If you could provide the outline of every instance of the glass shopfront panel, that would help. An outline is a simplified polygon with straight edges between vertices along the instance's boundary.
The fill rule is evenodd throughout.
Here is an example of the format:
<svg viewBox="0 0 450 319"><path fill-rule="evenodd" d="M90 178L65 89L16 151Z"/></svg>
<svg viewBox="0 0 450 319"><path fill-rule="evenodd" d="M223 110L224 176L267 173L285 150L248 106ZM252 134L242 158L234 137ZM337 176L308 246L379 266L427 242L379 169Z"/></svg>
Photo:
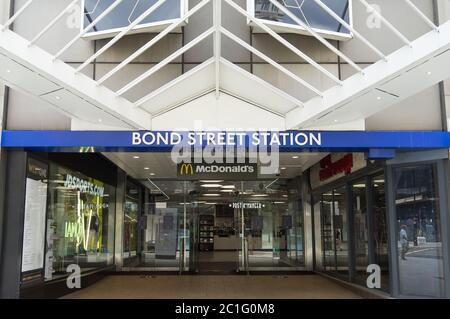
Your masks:
<svg viewBox="0 0 450 319"><path fill-rule="evenodd" d="M355 281L360 284L366 284L367 273L366 271L369 264L369 255L368 238L369 236L367 227L368 223L367 209L366 188L366 180L361 180L352 184L352 207L353 229L354 257L355 255Z"/></svg>
<svg viewBox="0 0 450 319"><path fill-rule="evenodd" d="M439 193L436 164L427 164L405 167L394 168L394 179L397 238L397 251L400 287L400 293L404 295L412 295L438 297L444 297L444 279L441 222L440 217L441 212L439 200L441 195Z"/></svg>
<svg viewBox="0 0 450 319"><path fill-rule="evenodd" d="M323 262L325 271L337 274L346 279L348 276L349 265L348 256L349 251L348 236L347 200L347 193L345 187L341 187L322 195L322 232Z"/></svg>
<svg viewBox="0 0 450 319"><path fill-rule="evenodd" d="M124 265L129 265L136 261L138 248L138 222L140 206L140 201L141 191L140 187L131 182L127 182L126 189L125 201L124 206L124 218L123 247L123 251Z"/></svg>
<svg viewBox="0 0 450 319"><path fill-rule="evenodd" d="M115 225L114 212L115 190L113 186L70 169L51 163L50 162L47 222L47 231L45 261L45 279L49 280L68 275L66 270L69 265L74 264L80 266L81 270L85 271L113 264L114 238L114 229Z"/></svg>
<svg viewBox="0 0 450 319"><path fill-rule="evenodd" d="M390 287L389 272L389 254L388 231L387 216L385 186L385 177L383 173L382 175L374 176L371 180L372 186L372 201L373 225L374 255L374 260L375 264L379 265L381 270L381 289L388 292Z"/></svg>

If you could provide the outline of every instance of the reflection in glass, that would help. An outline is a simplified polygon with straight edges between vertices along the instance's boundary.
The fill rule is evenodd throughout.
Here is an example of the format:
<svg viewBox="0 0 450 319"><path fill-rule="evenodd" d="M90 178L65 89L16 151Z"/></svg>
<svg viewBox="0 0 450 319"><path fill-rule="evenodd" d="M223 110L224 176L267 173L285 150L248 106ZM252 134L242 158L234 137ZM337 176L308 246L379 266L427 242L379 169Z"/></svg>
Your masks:
<svg viewBox="0 0 450 319"><path fill-rule="evenodd" d="M372 207L374 231L373 237L374 237L374 250L375 263L381 267L381 289L385 291L389 291L389 250L387 228L386 203L385 190L385 178L383 174L372 178L372 199L373 203Z"/></svg>
<svg viewBox="0 0 450 319"><path fill-rule="evenodd" d="M348 242L349 237L348 232L347 205L347 193L345 187L341 187L333 191L334 197L333 207L334 213L334 230L336 261L337 271L339 275L345 278L348 278L349 263L348 256L348 251L349 247Z"/></svg>
<svg viewBox="0 0 450 319"><path fill-rule="evenodd" d="M136 185L130 182L127 182L125 199L124 206L124 233L123 252L124 264L127 265L135 261L137 255L138 247L138 229L137 229L139 214L140 192L140 188Z"/></svg>
<svg viewBox="0 0 450 319"><path fill-rule="evenodd" d="M51 263L53 270L46 275L46 280L54 279L58 277L67 275L66 267L71 264L78 264L84 271L112 264L113 260L114 230L114 188L107 184L79 173L51 163L50 167L49 196L49 204L47 222L47 241L46 264Z"/></svg>
<svg viewBox="0 0 450 319"><path fill-rule="evenodd" d="M313 0L284 0L279 2L282 4L306 24L312 28L324 31L344 33L345 34L349 34L350 32L325 11ZM255 0L255 17L266 20L294 25L299 25L268 0ZM349 0L322 0L322 2L348 23L350 20Z"/></svg>
<svg viewBox="0 0 450 319"><path fill-rule="evenodd" d="M322 195L322 226L322 239L324 259L324 270L328 272L334 273L347 279L349 267L348 260L348 233L347 212L346 187L342 187L336 189L331 192Z"/></svg>
<svg viewBox="0 0 450 319"><path fill-rule="evenodd" d="M437 182L437 168L435 164L397 168L394 170L395 182L395 198L397 225L398 258L400 277L400 289L402 294L411 295L442 297L444 292L444 282L440 215L439 194Z"/></svg>
<svg viewBox="0 0 450 319"><path fill-rule="evenodd" d="M333 206L333 196L332 192L322 195L321 207L322 229L321 227L322 237L322 246L324 256L323 265L325 271L336 271L335 249L335 245L333 225L332 221L333 211L332 204Z"/></svg>
<svg viewBox="0 0 450 319"><path fill-rule="evenodd" d="M129 25L147 10L157 2L157 0L135 1L126 0L122 2L105 17L92 28L89 32L96 32L109 30L127 27ZM179 18L181 11L180 0L168 0L142 21L138 26ZM116 1L114 0L85 0L84 17L84 27L86 27L96 19L109 7Z"/></svg>
<svg viewBox="0 0 450 319"><path fill-rule="evenodd" d="M355 281L361 284L365 284L367 276L367 267L369 263L368 246L367 214L366 191L366 185L364 180L360 180L352 185L352 205L354 234L355 264Z"/></svg>

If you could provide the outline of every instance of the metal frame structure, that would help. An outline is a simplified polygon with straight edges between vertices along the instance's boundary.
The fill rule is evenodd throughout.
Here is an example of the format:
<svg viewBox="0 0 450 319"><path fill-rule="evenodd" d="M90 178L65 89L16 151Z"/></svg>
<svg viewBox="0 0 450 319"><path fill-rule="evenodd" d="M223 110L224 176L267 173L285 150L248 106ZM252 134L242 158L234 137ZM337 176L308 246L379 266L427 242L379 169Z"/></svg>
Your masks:
<svg viewBox="0 0 450 319"><path fill-rule="evenodd" d="M34 95L49 102L73 118L120 127L152 129L152 119L213 91L218 100L223 92L285 118L285 129L329 128L338 123L348 123L365 118L381 110L429 87L450 76L450 53L450 21L439 26L434 23L410 0L402 0L416 17L432 30L417 39L409 39L391 22L365 0L356 0L380 21L386 29L398 38L403 46L393 53L384 53L353 25L345 21L320 0L312 0L331 17L348 30L381 60L363 69L339 48L322 34L307 25L287 8L276 0L268 0L276 7L339 58L353 68L356 73L346 80L342 80L272 29L271 25L257 18L232 0L203 0L185 12L182 18L172 22L145 44L125 58L121 63L97 80L86 77L81 72L126 36L133 33L135 27L168 0L158 0L127 27L122 29L100 49L75 68L64 62L64 55L98 23L114 10L124 0L117 0L53 55L39 47L39 40L49 32L79 0L72 1L32 38L27 41L8 28L36 1L28 0L0 29L0 53L5 61L22 65L56 85ZM223 6L228 6L290 51L323 76L336 84L325 92L297 73L290 70L222 26ZM105 87L105 82L118 74L121 70L172 32L183 25L193 16L212 2L213 23L210 28L179 48L137 77L128 80L124 86L114 91ZM222 56L222 35L256 56L292 81L300 88L304 88L314 96L308 100L302 101L259 77L239 68ZM161 87L133 101L127 99L127 94L150 77L197 45L211 37L213 42L213 56L198 66L170 81ZM149 110L145 108L156 100L173 96L173 89L197 76L205 76L209 79L201 84L195 94L173 97L167 105ZM237 92L225 85L234 76L245 77L248 95ZM264 104L257 97L255 85L263 86L276 100L278 105ZM9 85L30 92L30 87L21 87L21 83L10 74L0 71L0 78ZM78 109L94 107L95 115L83 116L81 111L72 112L75 105ZM64 96L53 95L53 91L69 94L71 106L64 104ZM405 89L405 82L416 84ZM423 81L424 72L429 76ZM422 81L414 81L418 77Z"/></svg>

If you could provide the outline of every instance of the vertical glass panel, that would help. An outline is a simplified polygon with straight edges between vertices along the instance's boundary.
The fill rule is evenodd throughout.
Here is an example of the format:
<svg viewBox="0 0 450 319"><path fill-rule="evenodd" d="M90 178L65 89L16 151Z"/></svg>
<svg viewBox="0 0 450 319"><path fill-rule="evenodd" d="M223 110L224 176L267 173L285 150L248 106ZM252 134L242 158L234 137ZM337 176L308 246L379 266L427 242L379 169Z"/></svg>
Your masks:
<svg viewBox="0 0 450 319"><path fill-rule="evenodd" d="M386 203L385 190L385 178L383 174L372 178L372 205L374 232L373 236L374 240L374 250L375 263L381 267L381 289L389 292L389 251L387 227Z"/></svg>
<svg viewBox="0 0 450 319"><path fill-rule="evenodd" d="M322 224L322 246L324 258L323 262L324 270L327 271L335 271L336 269L335 246L335 242L333 226L333 192L322 194L321 210Z"/></svg>
<svg viewBox="0 0 450 319"><path fill-rule="evenodd" d="M444 281L440 216L439 193L437 182L437 166L433 164L398 168L394 169L395 187L395 199L397 223L398 258L400 278L400 289L402 294L438 297L442 297L444 293Z"/></svg>
<svg viewBox="0 0 450 319"><path fill-rule="evenodd" d="M298 18L312 28L325 31L338 32L346 34L350 32L325 11L313 0L284 0L279 2L282 4ZM255 16L261 19L294 25L299 25L286 15L268 0L255 0ZM350 8L348 0L322 0L322 2L348 23L350 22L349 15Z"/></svg>
<svg viewBox="0 0 450 319"><path fill-rule="evenodd" d="M62 276L67 276L66 267L71 264L78 264L82 270L88 270L112 264L113 260L114 230L114 188L107 184L79 173L54 164L50 164L49 199L49 204L47 222L47 238L46 269L45 276L46 280L55 279Z"/></svg>
<svg viewBox="0 0 450 319"><path fill-rule="evenodd" d="M333 212L334 218L334 231L336 258L337 273L342 277L347 278L348 274L349 266L348 253L349 245L348 241L349 237L348 231L347 208L347 196L346 187L342 187L334 190Z"/></svg>
<svg viewBox="0 0 450 319"><path fill-rule="evenodd" d="M367 267L369 263L367 219L366 185L365 180L355 182L352 186L352 205L354 237L355 271L355 282L365 285L367 276Z"/></svg>
<svg viewBox="0 0 450 319"><path fill-rule="evenodd" d="M138 218L140 218L139 210L140 204L140 188L136 185L127 181L126 192L124 207L124 234L123 251L124 265L130 265L137 262L138 242Z"/></svg>

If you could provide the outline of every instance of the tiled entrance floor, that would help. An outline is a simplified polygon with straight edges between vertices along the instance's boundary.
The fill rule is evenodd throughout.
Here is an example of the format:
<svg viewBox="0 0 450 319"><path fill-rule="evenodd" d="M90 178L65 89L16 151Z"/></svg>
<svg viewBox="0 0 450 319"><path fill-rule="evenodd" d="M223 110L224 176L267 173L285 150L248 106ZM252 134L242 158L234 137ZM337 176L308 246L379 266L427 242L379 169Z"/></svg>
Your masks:
<svg viewBox="0 0 450 319"><path fill-rule="evenodd" d="M157 276L151 277L126 275L108 276L93 285L65 296L65 298L127 298L140 299L144 298L155 299L161 298L180 299L214 298L221 299L239 299L248 298L283 299L322 298L326 299L343 298L360 298L357 294L323 277L316 275L264 276L260 275L254 276L218 276L214 275L202 276Z"/></svg>

